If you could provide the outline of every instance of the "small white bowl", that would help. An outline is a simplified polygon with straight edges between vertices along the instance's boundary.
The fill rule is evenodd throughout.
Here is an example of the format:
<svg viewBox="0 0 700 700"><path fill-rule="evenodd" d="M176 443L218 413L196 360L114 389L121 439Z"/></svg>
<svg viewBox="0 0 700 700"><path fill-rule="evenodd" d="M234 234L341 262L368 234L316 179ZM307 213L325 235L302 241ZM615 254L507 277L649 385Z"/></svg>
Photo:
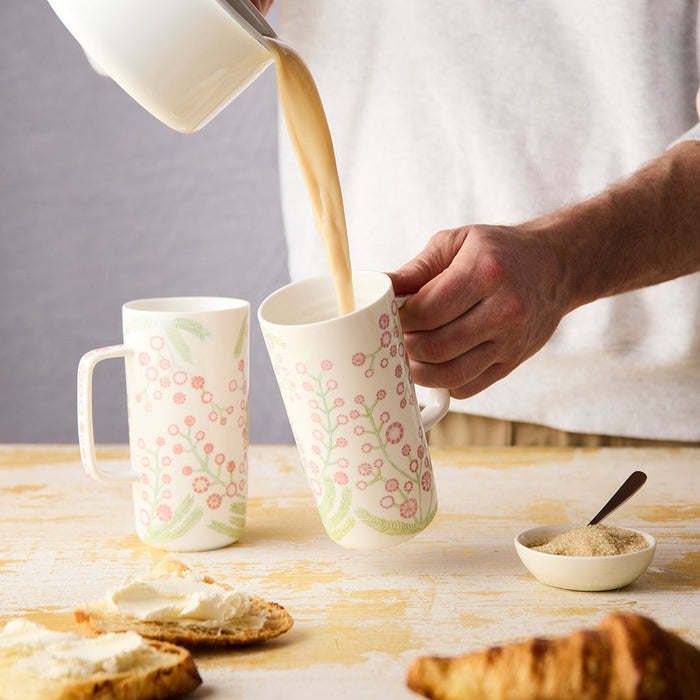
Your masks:
<svg viewBox="0 0 700 700"><path fill-rule="evenodd" d="M547 585L559 588L582 591L601 591L617 589L628 585L638 578L647 568L651 562L656 548L656 539L647 533L637 530L631 530L642 535L648 541L648 546L643 550L619 555L582 557L576 556L554 555L531 549L532 545L548 540L565 531L582 526L569 524L565 525L542 526L523 531L515 537L514 542L517 553L525 566L539 581Z"/></svg>

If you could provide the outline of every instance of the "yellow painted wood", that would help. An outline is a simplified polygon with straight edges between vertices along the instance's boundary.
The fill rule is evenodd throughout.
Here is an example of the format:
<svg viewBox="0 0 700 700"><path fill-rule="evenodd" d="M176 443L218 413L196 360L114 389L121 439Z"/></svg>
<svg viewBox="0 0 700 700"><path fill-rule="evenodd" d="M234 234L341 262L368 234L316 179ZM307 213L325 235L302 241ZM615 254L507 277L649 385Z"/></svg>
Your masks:
<svg viewBox="0 0 700 700"><path fill-rule="evenodd" d="M205 683L194 698L326 698L330 690L336 698L415 698L403 685L409 661L421 654L456 654L534 635L559 635L596 622L609 611L628 610L646 614L700 646L700 449L435 449L432 453L440 502L438 514L427 531L405 544L378 552L353 552L342 549L325 536L293 446L251 446L250 483L248 522L241 541L222 550L177 555L193 568L284 605L296 620L292 631L267 645L230 652L202 652L195 655ZM75 629L71 612L74 606L97 598L127 575L144 573L165 554L142 544L134 534L130 486L95 483L83 472L75 446L0 445L0 624L21 616L58 629ZM649 570L627 589L596 594L551 589L535 581L518 560L512 542L515 533L538 524L586 522L634 469L643 469L650 479L642 490L605 522L645 530L658 538L658 552ZM104 446L99 458L126 465L126 447Z"/></svg>

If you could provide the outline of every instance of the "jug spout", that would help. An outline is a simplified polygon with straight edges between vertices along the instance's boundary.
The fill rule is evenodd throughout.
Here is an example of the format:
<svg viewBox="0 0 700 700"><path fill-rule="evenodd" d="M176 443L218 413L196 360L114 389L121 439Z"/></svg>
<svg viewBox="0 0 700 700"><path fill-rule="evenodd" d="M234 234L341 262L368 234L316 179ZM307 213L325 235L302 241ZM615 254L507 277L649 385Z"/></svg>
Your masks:
<svg viewBox="0 0 700 700"><path fill-rule="evenodd" d="M265 37L274 37L276 33L248 0L189 0L182 2L167 0L61 0L48 0L58 17L82 46L88 56L127 93L154 116L173 129L186 134L199 130L222 110L272 63L273 57L265 45Z"/></svg>

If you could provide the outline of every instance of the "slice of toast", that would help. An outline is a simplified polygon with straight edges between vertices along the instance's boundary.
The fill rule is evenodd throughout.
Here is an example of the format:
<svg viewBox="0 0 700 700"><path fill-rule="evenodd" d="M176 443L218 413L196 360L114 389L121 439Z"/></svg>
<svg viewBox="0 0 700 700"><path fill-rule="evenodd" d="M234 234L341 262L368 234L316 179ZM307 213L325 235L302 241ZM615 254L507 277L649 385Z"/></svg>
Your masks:
<svg viewBox="0 0 700 700"><path fill-rule="evenodd" d="M293 625L293 619L282 606L253 595L247 595L247 610L242 614L213 627L207 620L198 624L196 620L145 620L129 615L121 614L103 600L74 609L75 621L85 625L93 633L113 632L131 630L149 639L165 641L187 647L210 646L238 646L256 644L276 637L288 631ZM190 571L187 566L175 560L166 560L152 569L151 576L163 576L186 577ZM212 585L231 592L236 589L222 583L217 583L207 576L201 579L202 586Z"/></svg>
<svg viewBox="0 0 700 700"><path fill-rule="evenodd" d="M71 648L66 649L63 638L72 639L79 635L58 632L52 634L50 640L32 646L4 644L0 647L0 700L161 700L182 696L197 688L202 681L190 652L172 644L144 639L145 650L120 665L119 669L107 671L103 668L89 668L78 666L69 672L58 672L52 666L53 657L65 664ZM95 639L83 638L88 649Z"/></svg>

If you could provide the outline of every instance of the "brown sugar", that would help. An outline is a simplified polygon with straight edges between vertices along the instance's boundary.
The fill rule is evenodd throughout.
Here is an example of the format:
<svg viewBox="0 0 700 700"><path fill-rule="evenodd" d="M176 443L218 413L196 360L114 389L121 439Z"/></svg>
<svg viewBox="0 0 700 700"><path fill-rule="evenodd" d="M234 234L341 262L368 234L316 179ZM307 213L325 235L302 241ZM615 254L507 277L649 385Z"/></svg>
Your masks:
<svg viewBox="0 0 700 700"><path fill-rule="evenodd" d="M531 545L532 549L550 554L570 556L608 556L624 554L638 551L647 548L649 544L644 536L636 532L616 527L612 527L598 524L590 526L575 528L564 532L548 540Z"/></svg>

